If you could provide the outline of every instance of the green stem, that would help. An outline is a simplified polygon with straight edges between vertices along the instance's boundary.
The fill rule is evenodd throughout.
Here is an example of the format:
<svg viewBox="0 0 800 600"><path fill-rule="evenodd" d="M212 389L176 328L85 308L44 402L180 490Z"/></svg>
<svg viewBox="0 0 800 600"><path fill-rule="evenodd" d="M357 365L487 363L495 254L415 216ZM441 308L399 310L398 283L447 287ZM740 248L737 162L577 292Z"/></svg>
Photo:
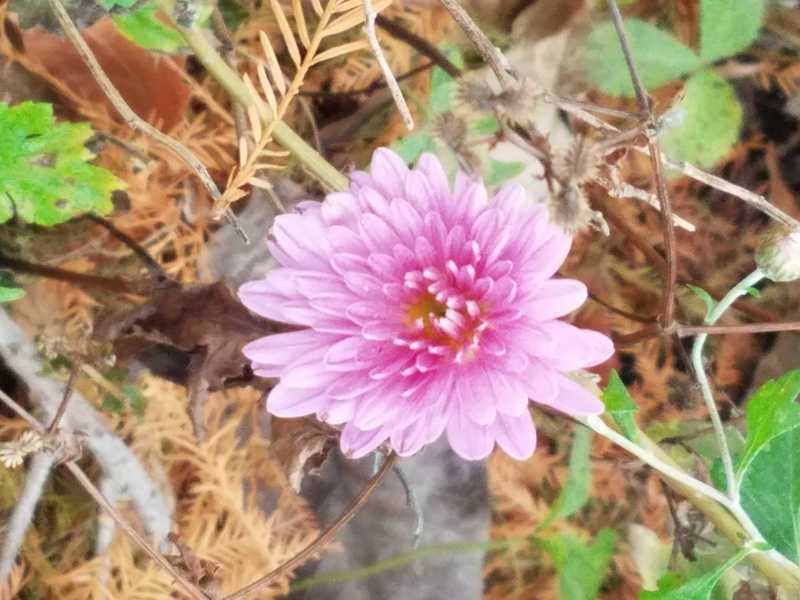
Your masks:
<svg viewBox="0 0 800 600"><path fill-rule="evenodd" d="M577 419L597 433L623 448L662 474L668 484L702 512L726 538L738 547L745 547L764 540L750 518L738 503L734 502L723 493L694 478L682 470L677 463L641 430L637 428L635 435L636 443L620 434L598 417L584 417ZM753 552L750 556L750 560L772 583L793 591L800 590L800 567L775 550Z"/></svg>
<svg viewBox="0 0 800 600"><path fill-rule="evenodd" d="M174 23L197 58L210 74L226 91L234 101L246 107L255 103L250 92L239 75L228 66L220 55L210 44L202 31L195 27L187 28ZM278 121L273 125L272 134L274 139L287 150L327 188L332 191L342 191L348 188L348 179L334 167L320 154L283 121ZM165 0L157 0L158 4L167 14L171 14L169 3Z"/></svg>
<svg viewBox="0 0 800 600"><path fill-rule="evenodd" d="M514 545L528 542L527 538L509 538L507 539L484 542L467 542L431 545L393 556L381 561L363 567L350 570L327 572L297 581L290 586L290 592L296 592L306 590L320 585L340 583L370 577L386 571L400 568L412 562L431 557L441 555L497 550L504 550Z"/></svg>
<svg viewBox="0 0 800 600"><path fill-rule="evenodd" d="M695 337L691 355L693 368L701 389L703 398L709 413L719 448L727 484L727 493L734 504L738 504L738 486L734 471L732 459L723 425L717 409L716 403L703 364L703 350L708 334L703 332ZM710 312L704 321L705 325L714 325L723 314L738 298L747 294L749 289L764 278L763 272L758 268L753 272L744 278L730 290Z"/></svg>

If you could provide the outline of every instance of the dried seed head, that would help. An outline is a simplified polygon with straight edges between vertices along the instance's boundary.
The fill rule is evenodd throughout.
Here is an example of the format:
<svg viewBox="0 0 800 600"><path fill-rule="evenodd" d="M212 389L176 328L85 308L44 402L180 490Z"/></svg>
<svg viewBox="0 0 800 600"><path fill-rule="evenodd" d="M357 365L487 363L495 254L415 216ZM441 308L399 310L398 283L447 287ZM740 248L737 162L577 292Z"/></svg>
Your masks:
<svg viewBox="0 0 800 600"><path fill-rule="evenodd" d="M479 111L492 111L495 105L496 95L488 85L480 81L472 80L462 82L459 86L457 94L458 99L472 109Z"/></svg>
<svg viewBox="0 0 800 600"><path fill-rule="evenodd" d="M554 164L554 169L559 179L580 184L593 180L598 174L600 167L600 160L594 143L586 138L579 137L565 154L557 159Z"/></svg>
<svg viewBox="0 0 800 600"><path fill-rule="evenodd" d="M449 147L455 151L460 152L465 143L467 135L467 125L464 119L460 118L450 111L445 111L437 116L433 124L433 132L438 137Z"/></svg>
<svg viewBox="0 0 800 600"><path fill-rule="evenodd" d="M573 234L584 229L590 225L593 219L594 213L590 207L583 190L577 183L569 182L563 186L559 192L552 197L550 204L551 221L569 234Z"/></svg>
<svg viewBox="0 0 800 600"><path fill-rule="evenodd" d="M770 280L777 282L785 282L800 279L800 229L792 229L784 225L779 225L770 229L763 237L756 251L755 259L758 266Z"/></svg>

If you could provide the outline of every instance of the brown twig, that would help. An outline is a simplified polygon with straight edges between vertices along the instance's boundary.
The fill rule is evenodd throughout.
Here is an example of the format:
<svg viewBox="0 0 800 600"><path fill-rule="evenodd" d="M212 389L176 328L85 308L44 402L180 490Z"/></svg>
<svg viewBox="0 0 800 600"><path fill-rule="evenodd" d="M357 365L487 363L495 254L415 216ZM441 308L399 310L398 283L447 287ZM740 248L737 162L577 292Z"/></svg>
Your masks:
<svg viewBox="0 0 800 600"><path fill-rule="evenodd" d="M438 66L455 79L459 78L463 71L456 65L442 52L435 46L420 36L410 31L395 21L389 19L382 15L378 15L375 21L376 25L393 37L405 43L416 50L421 54L429 58L431 62Z"/></svg>
<svg viewBox="0 0 800 600"><path fill-rule="evenodd" d="M29 262L0 255L0 267L4 267L16 272L44 277L67 282L82 287L121 294L150 295L156 287L151 280L131 281L123 279L102 277Z"/></svg>
<svg viewBox="0 0 800 600"><path fill-rule="evenodd" d="M635 322L644 323L652 323L652 318L643 317L638 315L614 306L590 291L588 295L588 298L599 304L611 312L617 314Z"/></svg>
<svg viewBox="0 0 800 600"><path fill-rule="evenodd" d="M85 216L85 218L99 225L108 231L110 235L128 247L136 256L140 258L154 279L163 281L171 279L160 264L153 256L131 237L117 228L112 222L102 217L90 213Z"/></svg>
<svg viewBox="0 0 800 600"><path fill-rule="evenodd" d="M761 333L792 331L800 331L800 322L780 322L776 323L759 323L723 326L697 326L679 325L675 328L675 332L678 337L688 337L703 333L715 335L739 335Z"/></svg>
<svg viewBox="0 0 800 600"><path fill-rule="evenodd" d="M446 8L456 22L475 46L481 56L495 74L502 87L510 89L517 87L517 83L507 59L503 54L489 39L460 4L457 0L440 0L441 4Z"/></svg>
<svg viewBox="0 0 800 600"><path fill-rule="evenodd" d="M355 514L366 502L369 497L385 477L392 469L397 459L397 455L392 453L384 461L380 469L367 483L361 491L351 502L337 519L316 539L299 553L271 572L238 591L223 598L222 600L242 600L248 595L268 585L280 576L286 574L302 564L315 553L319 551L332 541L336 535L352 518Z"/></svg>
<svg viewBox="0 0 800 600"><path fill-rule="evenodd" d="M99 506L104 509L120 528L146 553L170 574L188 593L190 597L196 600L209 600L207 595L189 581L162 555L148 544L136 530L125 521L110 502L106 499L80 467L73 460L63 463ZM13 411L22 418L37 431L42 434L47 434L45 427L26 410L0 389L0 399Z"/></svg>
<svg viewBox="0 0 800 600"><path fill-rule="evenodd" d="M648 147L655 179L657 196L659 200L666 257L665 289L663 304L662 324L666 329L672 324L674 316L675 296L675 287L677 279L677 262L676 243L672 211L663 172L662 155L654 135L648 135ZM647 122L647 128L656 131L657 121L652 109L652 105L638 73L625 31L622 17L616 0L608 0L608 4L614 26L622 49L639 105Z"/></svg>
<svg viewBox="0 0 800 600"><path fill-rule="evenodd" d="M74 385L77 379L78 372L80 371L80 365L75 359L72 364L63 394L62 399L53 418L46 431L47 434L53 434L57 429L59 424L65 413L74 389Z"/></svg>

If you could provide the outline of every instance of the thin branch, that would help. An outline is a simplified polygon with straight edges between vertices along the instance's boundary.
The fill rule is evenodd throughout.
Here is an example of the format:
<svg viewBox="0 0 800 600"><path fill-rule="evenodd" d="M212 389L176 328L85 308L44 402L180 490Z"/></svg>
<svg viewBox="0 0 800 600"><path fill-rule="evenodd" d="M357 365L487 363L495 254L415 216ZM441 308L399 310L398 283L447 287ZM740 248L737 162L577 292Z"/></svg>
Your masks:
<svg viewBox="0 0 800 600"><path fill-rule="evenodd" d="M340 516L315 540L299 553L271 572L238 591L223 598L222 600L241 600L250 594L259 590L273 582L277 578L286 574L302 564L315 553L319 551L331 542L339 531L348 523L359 509L364 505L371 494L392 469L397 460L397 455L392 453L386 459L380 469L367 483L361 491L344 510Z"/></svg>
<svg viewBox="0 0 800 600"><path fill-rule="evenodd" d="M643 317L631 312L616 307L599 297L590 291L588 295L588 298L599 304L611 312L619 315L636 322L649 324L652 323L652 318Z"/></svg>
<svg viewBox="0 0 800 600"><path fill-rule="evenodd" d="M85 473L75 462L71 460L63 463L100 507L104 509L114 520L133 540L143 550L161 566L171 574L175 579L189 594L193 598L197 600L208 600L207 595L189 581L158 552L149 545L134 528L130 526L100 492ZM47 433L44 426L20 405L0 389L0 399L13 411L27 422L36 430L43 434Z"/></svg>
<svg viewBox="0 0 800 600"><path fill-rule="evenodd" d="M137 242L127 234L118 229L112 222L97 215L89 213L84 217L99 225L108 231L110 235L128 247L136 256L140 258L154 279L161 280L169 280L171 279L164 270L160 263Z"/></svg>
<svg viewBox="0 0 800 600"><path fill-rule="evenodd" d="M49 3L65 34L87 67L105 95L125 121L126 125L147 135L168 148L175 154L196 174L215 201L222 195L203 163L185 146L138 116L130 107L109 79L67 12L60 0L48 0ZM225 217L247 243L249 240L239 225L232 211L228 210Z"/></svg>
<svg viewBox="0 0 800 600"><path fill-rule="evenodd" d="M402 118L408 131L414 130L414 121L400 87L382 50L375 29L375 23L377 16L377 12L372 4L371 0L363 0L363 6L365 17L365 23L364 28L369 44L374 55L377 60L391 94L394 102Z"/></svg>
<svg viewBox="0 0 800 600"><path fill-rule="evenodd" d="M724 326L698 326L678 325L675 332L681 338L688 337L700 334L721 335L729 334L737 335L775 332L796 331L800 331L800 322L784 322L780 323L759 323Z"/></svg>
<svg viewBox="0 0 800 600"><path fill-rule="evenodd" d="M657 196L659 201L666 255L666 288L664 292L662 324L667 328L673 323L675 300L675 289L677 278L677 261L676 242L672 211L663 172L662 155L654 135L648 135L648 147L655 179ZM647 130L656 130L656 120L649 97L643 85L635 64L627 38L622 17L616 0L607 0L612 19L628 68L639 105L648 122Z"/></svg>
<svg viewBox="0 0 800 600"><path fill-rule="evenodd" d="M404 42L421 54L429 58L432 63L441 68L454 79L460 78L462 70L456 65L441 51L427 40L407 29L397 22L389 19L384 16L379 14L375 21L376 25L391 36L399 40Z"/></svg>
<svg viewBox="0 0 800 600"><path fill-rule="evenodd" d="M70 400L72 396L74 387L80 367L79 363L75 359L72 364L63 394L62 399L58 407L55 415L47 428L46 433L51 434L56 431L65 413Z"/></svg>
<svg viewBox="0 0 800 600"><path fill-rule="evenodd" d="M503 88L514 88L518 85L516 79L512 74L511 67L507 59L503 54L489 39L460 4L457 0L440 0L441 4L445 7L476 48L484 60L491 68Z"/></svg>

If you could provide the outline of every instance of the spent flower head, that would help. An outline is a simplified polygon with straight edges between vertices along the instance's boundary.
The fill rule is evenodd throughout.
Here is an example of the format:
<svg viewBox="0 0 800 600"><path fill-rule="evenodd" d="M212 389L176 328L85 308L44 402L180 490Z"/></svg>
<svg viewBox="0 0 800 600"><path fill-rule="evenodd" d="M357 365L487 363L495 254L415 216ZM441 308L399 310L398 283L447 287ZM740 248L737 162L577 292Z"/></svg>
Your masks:
<svg viewBox="0 0 800 600"><path fill-rule="evenodd" d="M793 281L800 278L800 229L792 229L784 225L775 225L762 238L756 252L755 259L758 266L770 280L777 282Z"/></svg>
<svg viewBox="0 0 800 600"><path fill-rule="evenodd" d="M302 328L254 340L243 349L257 375L280 378L268 396L267 409L278 417L294 417L311 414L328 423L343 426L340 444L346 456L363 457L386 441L402 457L413 454L445 433L453 450L466 459L486 458L496 443L511 456L521 460L533 454L536 437L528 406L529 400L577 415L599 414L604 409L597 397L564 374L604 362L614 351L608 337L558 320L584 303L588 293L581 281L553 278L569 251L571 238L549 222L546 208L527 199L521 187L507 186L489 200L484 184L459 174L452 190L437 158L424 154L412 171L390 150L378 149L373 156L370 174L355 171L348 191L329 194L322 203L301 203L299 213L277 216L267 244L280 266L261 280L243 284L238 293L244 304L259 315Z"/></svg>

